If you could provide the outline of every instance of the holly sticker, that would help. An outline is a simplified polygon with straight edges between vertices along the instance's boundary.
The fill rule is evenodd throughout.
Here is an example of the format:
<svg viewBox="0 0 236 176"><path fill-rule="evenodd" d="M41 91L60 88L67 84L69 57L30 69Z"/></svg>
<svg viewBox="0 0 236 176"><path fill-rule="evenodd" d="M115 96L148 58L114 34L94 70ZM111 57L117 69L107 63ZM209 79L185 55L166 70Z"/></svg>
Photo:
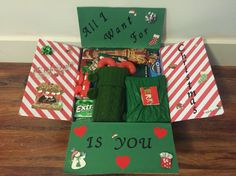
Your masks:
<svg viewBox="0 0 236 176"><path fill-rule="evenodd" d="M170 64L168 67L168 68L173 69L175 69L177 66L177 64Z"/></svg>
<svg viewBox="0 0 236 176"><path fill-rule="evenodd" d="M199 84L207 81L208 80L208 76L206 72L204 71L203 70L200 74L200 77L198 81Z"/></svg>
<svg viewBox="0 0 236 176"><path fill-rule="evenodd" d="M183 105L180 101L178 104L177 102L176 109L182 109L183 107Z"/></svg>

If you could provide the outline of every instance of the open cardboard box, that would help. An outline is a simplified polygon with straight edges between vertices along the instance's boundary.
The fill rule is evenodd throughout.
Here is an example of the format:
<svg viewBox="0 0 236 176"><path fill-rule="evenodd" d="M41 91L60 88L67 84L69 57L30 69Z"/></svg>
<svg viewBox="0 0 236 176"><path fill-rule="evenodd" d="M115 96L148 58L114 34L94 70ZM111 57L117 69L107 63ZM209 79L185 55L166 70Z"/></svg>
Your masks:
<svg viewBox="0 0 236 176"><path fill-rule="evenodd" d="M154 51L159 55L153 63L147 65L143 76L154 76L165 75L167 82L167 92L169 103L169 107L170 117L168 122L143 123L113 122L92 122L88 119L74 118L72 125L65 163L65 173L88 174L133 173L178 173L178 166L172 133L171 122L210 117L223 114L223 109L221 101L203 41L201 37L194 38L175 44L161 48L163 24L165 9L151 8L113 8L91 7L78 8L81 39L83 49L75 46L39 39L19 113L23 116L39 117L51 119L66 120L72 120L75 101L75 91L79 67L83 63L87 60L93 60L93 54L85 51L95 51L103 54L114 55L117 48L125 54L130 51L140 53L140 48L145 50L141 50L141 54L144 58L147 50ZM91 49L92 48L104 48L102 49ZM117 52L119 57L121 52Z"/></svg>

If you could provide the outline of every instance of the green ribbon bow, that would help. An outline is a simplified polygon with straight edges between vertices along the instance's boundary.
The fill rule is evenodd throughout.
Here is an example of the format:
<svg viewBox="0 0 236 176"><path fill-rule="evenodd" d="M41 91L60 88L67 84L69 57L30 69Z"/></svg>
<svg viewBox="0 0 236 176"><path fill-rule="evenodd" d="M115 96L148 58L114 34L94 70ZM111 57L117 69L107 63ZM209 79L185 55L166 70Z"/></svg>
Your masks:
<svg viewBox="0 0 236 176"><path fill-rule="evenodd" d="M53 54L52 53L52 48L51 47L47 45L48 46L43 46L41 50L42 52L42 54L49 55Z"/></svg>

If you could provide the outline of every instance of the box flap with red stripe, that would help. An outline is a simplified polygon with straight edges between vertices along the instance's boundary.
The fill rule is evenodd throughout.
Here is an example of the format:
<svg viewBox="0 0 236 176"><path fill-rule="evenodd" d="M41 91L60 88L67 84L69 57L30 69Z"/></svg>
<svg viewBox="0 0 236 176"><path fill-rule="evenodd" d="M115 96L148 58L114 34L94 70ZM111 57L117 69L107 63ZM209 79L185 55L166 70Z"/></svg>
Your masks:
<svg viewBox="0 0 236 176"><path fill-rule="evenodd" d="M71 120L72 116L74 100L74 88L75 90L77 72L79 64L80 52L80 48L73 46L56 42L48 41L39 39L34 57L28 78L20 109L19 114L23 116L38 117L49 119L66 120Z"/></svg>
<svg viewBox="0 0 236 176"><path fill-rule="evenodd" d="M174 122L192 119L197 119L210 117L223 114L224 112L220 96L218 92L217 86L207 54L203 39L200 37L198 37L175 44L164 47L160 49L161 58L163 70L163 74L166 76L168 84L168 93L171 121Z"/></svg>

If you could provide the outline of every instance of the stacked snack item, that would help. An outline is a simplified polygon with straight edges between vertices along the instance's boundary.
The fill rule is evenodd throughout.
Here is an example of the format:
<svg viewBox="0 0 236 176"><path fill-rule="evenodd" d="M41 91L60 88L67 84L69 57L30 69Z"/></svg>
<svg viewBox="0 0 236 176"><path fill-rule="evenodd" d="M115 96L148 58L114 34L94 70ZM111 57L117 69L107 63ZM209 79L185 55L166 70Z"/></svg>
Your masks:
<svg viewBox="0 0 236 176"><path fill-rule="evenodd" d="M126 60L130 61L136 64L154 64L158 56L157 52L150 52L149 50L145 49L88 49L83 52L85 58L87 58L94 59L99 58L100 55L104 55L104 54L109 56L118 58L122 58Z"/></svg>
<svg viewBox="0 0 236 176"><path fill-rule="evenodd" d="M79 71L78 74L76 82L77 84L75 90L75 96L76 98L74 115L74 119L83 120L92 120L93 108L93 100L92 100L87 97L87 93L89 89L92 85L88 79L88 74L96 70L97 64L96 59L90 58L82 58L81 62L81 66Z"/></svg>
<svg viewBox="0 0 236 176"><path fill-rule="evenodd" d="M159 56L159 52L158 50L150 49L85 49L83 53L83 59L88 59L93 60L93 62L90 67L92 68L96 67L99 60L103 57L107 57L111 58L117 62L130 61L136 65L136 74L133 76L144 77L156 77L161 75L162 73L161 62Z"/></svg>

